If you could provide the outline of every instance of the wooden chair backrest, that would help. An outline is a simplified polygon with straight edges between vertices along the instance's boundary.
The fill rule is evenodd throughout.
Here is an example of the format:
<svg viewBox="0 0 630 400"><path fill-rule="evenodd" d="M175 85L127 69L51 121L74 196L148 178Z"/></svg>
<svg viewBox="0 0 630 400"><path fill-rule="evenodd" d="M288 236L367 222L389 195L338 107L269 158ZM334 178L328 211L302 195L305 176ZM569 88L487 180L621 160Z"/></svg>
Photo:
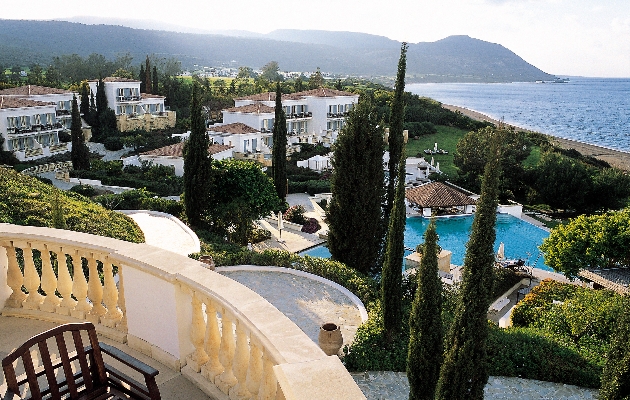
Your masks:
<svg viewBox="0 0 630 400"><path fill-rule="evenodd" d="M30 391L30 398L39 400L48 395L53 399L58 399L69 394L71 399L76 399L84 393L94 393L106 389L107 378L95 328L91 322L65 324L34 336L2 360L2 367L9 390L19 396L23 392L19 389L27 384ZM54 338L59 355L57 359L52 359L47 340ZM26 372L18 377L13 363L20 358ZM70 332L72 339L69 347L64 337L65 332ZM38 351L42 366L36 366L37 360L32 360ZM89 342L87 346L83 344L82 332L87 334ZM71 363L76 361L78 367L74 373ZM39 386L43 381L47 381L47 385ZM63 380L57 377L63 374Z"/></svg>

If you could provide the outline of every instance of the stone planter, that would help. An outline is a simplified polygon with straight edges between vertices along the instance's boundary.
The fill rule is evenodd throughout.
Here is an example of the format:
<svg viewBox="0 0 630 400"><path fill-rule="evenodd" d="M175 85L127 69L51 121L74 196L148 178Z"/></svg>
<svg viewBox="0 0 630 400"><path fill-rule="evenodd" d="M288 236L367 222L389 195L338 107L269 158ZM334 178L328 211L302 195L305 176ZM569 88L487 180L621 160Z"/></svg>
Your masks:
<svg viewBox="0 0 630 400"><path fill-rule="evenodd" d="M326 323L321 326L318 339L320 348L328 355L337 355L343 343L343 338L339 326L333 323Z"/></svg>

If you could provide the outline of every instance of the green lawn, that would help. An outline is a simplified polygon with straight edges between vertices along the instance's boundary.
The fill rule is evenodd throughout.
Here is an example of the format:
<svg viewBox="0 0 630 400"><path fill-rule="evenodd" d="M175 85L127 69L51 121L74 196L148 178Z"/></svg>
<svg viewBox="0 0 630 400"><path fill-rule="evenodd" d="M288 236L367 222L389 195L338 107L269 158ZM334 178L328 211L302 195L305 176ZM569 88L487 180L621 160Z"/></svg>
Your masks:
<svg viewBox="0 0 630 400"><path fill-rule="evenodd" d="M453 163L453 156L456 149L456 143L469 131L446 126L437 126L438 133L434 134L421 136L417 139L410 139L406 146L406 155L409 157L424 156L426 160L430 162L432 156L436 163L440 162L440 169L445 173L451 176L455 176L457 171ZM424 152L425 149L433 149L435 143L438 143L438 148L448 151L449 154L426 155Z"/></svg>

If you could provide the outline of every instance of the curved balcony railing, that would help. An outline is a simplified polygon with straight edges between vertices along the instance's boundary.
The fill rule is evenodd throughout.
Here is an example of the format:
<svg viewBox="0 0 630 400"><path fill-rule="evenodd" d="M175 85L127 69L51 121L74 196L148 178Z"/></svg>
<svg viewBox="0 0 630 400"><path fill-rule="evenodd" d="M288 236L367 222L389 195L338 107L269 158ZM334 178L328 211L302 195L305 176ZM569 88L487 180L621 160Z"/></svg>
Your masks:
<svg viewBox="0 0 630 400"><path fill-rule="evenodd" d="M211 396L228 396L233 399L282 399L313 398L364 399L363 394L336 356L327 356L288 318L260 296L239 283L206 268L198 261L145 244L135 244L98 236L56 229L0 224L0 304L3 315L34 318L58 322L85 320L93 322L100 334L127 344L185 375L191 381Z"/></svg>

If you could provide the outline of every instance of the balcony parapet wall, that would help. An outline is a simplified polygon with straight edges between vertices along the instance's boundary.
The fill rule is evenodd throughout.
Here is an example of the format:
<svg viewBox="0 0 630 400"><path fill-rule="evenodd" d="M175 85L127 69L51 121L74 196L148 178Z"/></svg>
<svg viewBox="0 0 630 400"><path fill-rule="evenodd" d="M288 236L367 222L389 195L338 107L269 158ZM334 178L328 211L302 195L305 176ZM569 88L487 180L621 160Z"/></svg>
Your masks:
<svg viewBox="0 0 630 400"><path fill-rule="evenodd" d="M336 356L327 356L289 319L259 295L237 282L208 269L198 261L145 244L135 244L114 239L57 229L0 224L0 304L2 315L33 318L59 322L86 320L93 322L101 335L123 342L174 369L179 370L209 395L216 398L269 399L364 399L363 394Z"/></svg>

